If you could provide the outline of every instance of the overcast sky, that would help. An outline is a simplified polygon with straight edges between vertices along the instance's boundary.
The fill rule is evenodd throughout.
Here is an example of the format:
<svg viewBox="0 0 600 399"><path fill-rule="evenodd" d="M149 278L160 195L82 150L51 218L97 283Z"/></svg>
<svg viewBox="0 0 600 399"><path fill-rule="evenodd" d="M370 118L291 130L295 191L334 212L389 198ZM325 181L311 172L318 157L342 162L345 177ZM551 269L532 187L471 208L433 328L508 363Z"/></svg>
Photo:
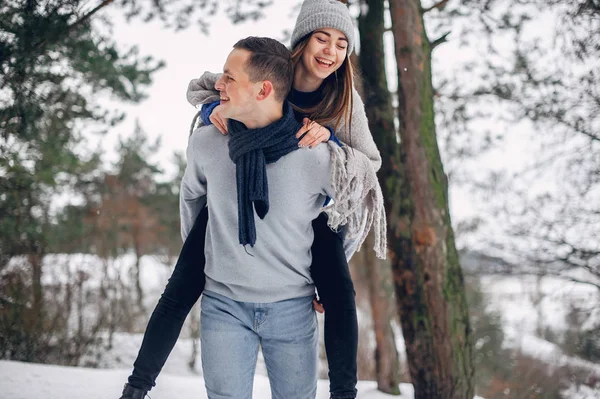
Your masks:
<svg viewBox="0 0 600 399"><path fill-rule="evenodd" d="M162 136L162 147L156 158L165 170L174 170L171 157L174 151L185 151L190 125L196 110L186 100L186 89L190 80L198 77L205 71L220 72L233 44L240 39L251 35L273 37L281 40L284 29L292 29L296 17L290 15L292 2L277 2L269 8L265 18L256 23L252 22L234 25L224 16L216 16L210 28L210 36L204 36L197 27L192 25L186 30L178 32L164 28L160 22L144 23L138 20L126 22L117 8L113 10L109 5L104 15L108 15L115 22L114 38L118 45L125 47L137 44L141 56L150 55L166 62L166 66L154 75L154 82L148 91L148 98L139 104L132 106L114 102L109 104L126 112L127 119L102 138L101 142L109 162L115 160L114 151L119 135L126 136L133 132L136 118L140 120L141 125L151 138Z"/></svg>

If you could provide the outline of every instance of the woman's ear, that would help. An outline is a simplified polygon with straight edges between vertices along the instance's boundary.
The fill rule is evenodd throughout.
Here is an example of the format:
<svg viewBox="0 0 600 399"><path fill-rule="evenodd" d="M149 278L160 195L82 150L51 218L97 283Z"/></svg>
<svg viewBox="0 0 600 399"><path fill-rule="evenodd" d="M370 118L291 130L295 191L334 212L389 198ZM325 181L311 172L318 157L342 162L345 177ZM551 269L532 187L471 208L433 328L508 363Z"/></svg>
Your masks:
<svg viewBox="0 0 600 399"><path fill-rule="evenodd" d="M272 83L271 82L267 80L262 82L262 86L257 96L257 100L264 100L266 99L274 92Z"/></svg>

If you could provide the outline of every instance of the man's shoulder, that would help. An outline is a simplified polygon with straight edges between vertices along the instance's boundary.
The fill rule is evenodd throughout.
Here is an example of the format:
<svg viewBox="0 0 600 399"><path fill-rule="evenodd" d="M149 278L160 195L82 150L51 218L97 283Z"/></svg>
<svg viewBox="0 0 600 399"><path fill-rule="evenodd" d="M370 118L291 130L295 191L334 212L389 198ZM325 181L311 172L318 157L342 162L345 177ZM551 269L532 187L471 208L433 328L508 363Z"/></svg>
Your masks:
<svg viewBox="0 0 600 399"><path fill-rule="evenodd" d="M308 148L302 148L295 152L298 158L302 160L303 166L309 167L322 164L325 165L329 165L330 161L330 153L327 143L317 145L316 147L310 149Z"/></svg>
<svg viewBox="0 0 600 399"><path fill-rule="evenodd" d="M196 148L205 150L221 143L226 142L228 137L224 135L213 125L203 125L194 130L191 134L189 140L189 145L190 145Z"/></svg>
<svg viewBox="0 0 600 399"><path fill-rule="evenodd" d="M329 161L330 157L330 152L328 147L328 143L321 143L315 147L307 150L310 156L315 157L313 158L321 159Z"/></svg>

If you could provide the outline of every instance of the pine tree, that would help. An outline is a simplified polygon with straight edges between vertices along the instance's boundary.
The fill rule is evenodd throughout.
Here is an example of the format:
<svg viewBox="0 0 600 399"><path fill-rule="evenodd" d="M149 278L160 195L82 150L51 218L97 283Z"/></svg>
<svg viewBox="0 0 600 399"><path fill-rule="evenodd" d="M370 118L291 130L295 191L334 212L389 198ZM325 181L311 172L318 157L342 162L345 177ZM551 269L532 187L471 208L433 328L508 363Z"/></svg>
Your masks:
<svg viewBox="0 0 600 399"><path fill-rule="evenodd" d="M119 51L112 40L93 29L90 18L98 8L84 12L87 2L75 0L8 0L0 6L0 127L0 270L15 255L26 255L30 264L31 306L36 322L34 331L22 333L35 347L36 334L44 329L44 298L42 286L42 261L49 248L52 219L51 204L56 193L73 186L73 179L84 173L96 159L96 154L80 157L80 146L91 124L106 128L114 125L123 118L122 114L102 109L95 100L99 94L107 94L127 102L138 102L144 98L143 89L151 83L151 75L163 65L148 57L140 58L135 47L126 52ZM25 355L22 360L43 360L43 348L38 348Z"/></svg>

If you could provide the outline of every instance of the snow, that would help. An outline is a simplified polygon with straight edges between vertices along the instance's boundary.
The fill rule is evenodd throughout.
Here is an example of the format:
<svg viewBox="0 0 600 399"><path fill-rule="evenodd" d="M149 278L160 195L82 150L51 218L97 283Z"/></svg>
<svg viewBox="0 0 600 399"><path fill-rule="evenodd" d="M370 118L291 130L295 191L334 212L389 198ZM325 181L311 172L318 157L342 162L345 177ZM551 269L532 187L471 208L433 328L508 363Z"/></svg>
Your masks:
<svg viewBox="0 0 600 399"><path fill-rule="evenodd" d="M480 277L481 288L490 302L489 309L501 313L505 330L510 339L525 334L535 334L538 327L551 329L559 333L567 329L569 325L567 318L569 311L575 308L584 310L587 317L581 328L594 328L598 326L599 309L592 304L600 303L600 294L594 286L567 281L557 277L548 276L540 279L536 276L508 276L488 275Z"/></svg>
<svg viewBox="0 0 600 399"><path fill-rule="evenodd" d="M90 364L86 360L93 362L94 367L105 369L131 369L136 358L142 342L143 334L115 333L113 339L113 350L107 350L100 348L102 355L98 361L94 353L84 358L81 363L83 365ZM180 338L177 342L164 366L161 374L157 380L157 384L162 383L162 374L168 374L182 376L186 376L201 375L200 369L201 361L199 352L196 357L195 370L191 370L188 365L190 361L192 352L192 339L188 338Z"/></svg>
<svg viewBox="0 0 600 399"><path fill-rule="evenodd" d="M549 368L569 366L591 376L590 381L597 381L600 377L600 365L575 357L566 355L559 346L538 336L539 330L549 329L558 335L573 327L567 319L570 309L583 309L579 314L587 317L579 327L584 330L599 327L600 308L596 304L600 303L600 294L596 288L592 286L568 281L556 277L518 276L507 276L489 275L480 277L481 288L488 298L490 310L498 312L501 316L505 336L504 347L516 349L522 353L545 362ZM576 399L600 399L600 392L586 386L571 385L563 394L563 398Z"/></svg>
<svg viewBox="0 0 600 399"><path fill-rule="evenodd" d="M0 391L2 399L96 399L119 398L123 383L129 374L129 370L121 369L95 369L33 364L10 361L0 361ZM165 374L161 376L161 381L149 394L155 399L167 398L190 399L207 399L202 378L193 376L181 376ZM404 399L414 399L413 389L410 384L401 384L401 396L387 395L376 390L376 382L370 381L361 381L358 386L360 399L385 399L389 398ZM257 375L254 382L253 397L259 399L270 398L270 391L267 376ZM327 380L319 380L318 387L317 399L325 399L329 397Z"/></svg>
<svg viewBox="0 0 600 399"><path fill-rule="evenodd" d="M522 336L519 342L519 347L524 354L529 355L537 359L544 361L553 366L562 366L566 365L575 366L581 369L600 376L600 365L575 357L565 355L557 345L535 336L527 334Z"/></svg>
<svg viewBox="0 0 600 399"><path fill-rule="evenodd" d="M572 386L567 390L563 392L564 398L575 399L600 399L600 392L586 386Z"/></svg>

